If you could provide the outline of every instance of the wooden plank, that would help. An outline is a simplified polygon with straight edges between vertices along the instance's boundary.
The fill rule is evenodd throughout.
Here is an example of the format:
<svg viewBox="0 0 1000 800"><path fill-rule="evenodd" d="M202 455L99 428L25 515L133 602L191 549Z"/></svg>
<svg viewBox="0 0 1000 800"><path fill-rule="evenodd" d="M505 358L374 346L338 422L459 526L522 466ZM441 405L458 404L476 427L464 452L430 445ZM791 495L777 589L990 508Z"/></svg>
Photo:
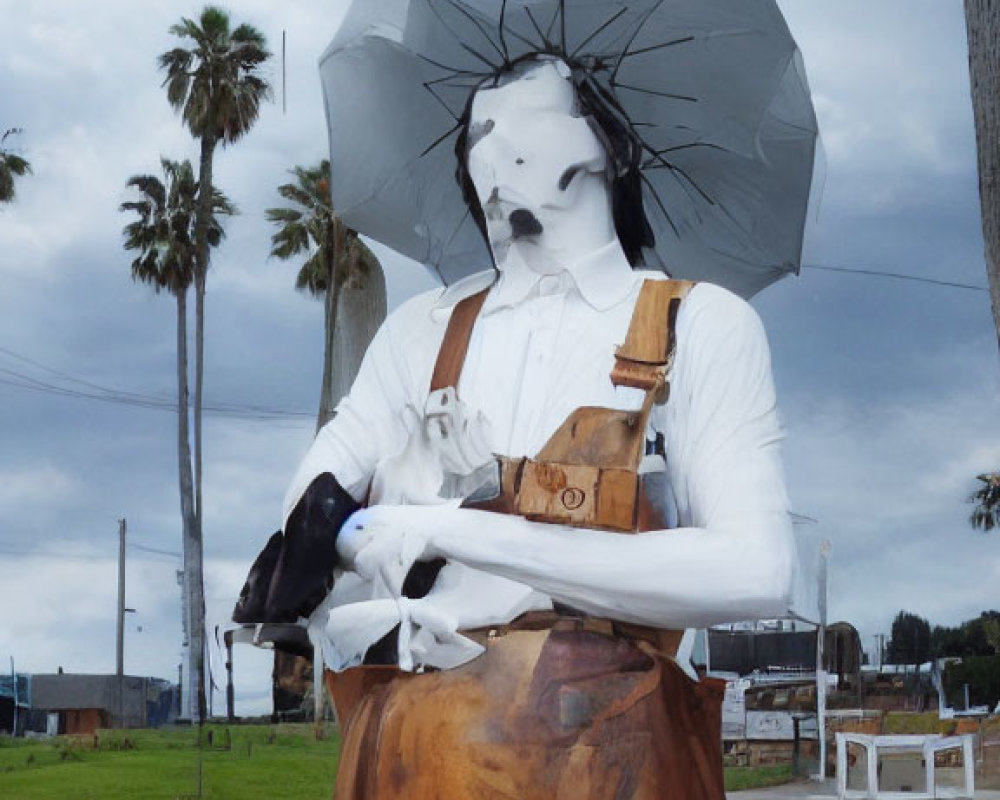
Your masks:
<svg viewBox="0 0 1000 800"><path fill-rule="evenodd" d="M539 461L575 465L591 465L602 468L637 469L643 453L645 442L645 422L642 411L627 411L597 407L581 407L574 410L541 449L535 458Z"/></svg>
<svg viewBox="0 0 1000 800"><path fill-rule="evenodd" d="M631 532L635 529L638 491L638 478L635 472L627 470L610 470L601 470L597 483L596 512L595 522L599 527Z"/></svg>

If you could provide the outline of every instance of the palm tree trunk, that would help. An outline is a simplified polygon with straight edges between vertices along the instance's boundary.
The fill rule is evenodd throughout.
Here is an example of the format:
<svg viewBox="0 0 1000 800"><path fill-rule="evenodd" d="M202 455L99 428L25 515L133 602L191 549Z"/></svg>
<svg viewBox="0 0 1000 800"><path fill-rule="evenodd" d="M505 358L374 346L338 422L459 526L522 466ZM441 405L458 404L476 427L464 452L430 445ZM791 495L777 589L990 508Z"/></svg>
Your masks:
<svg viewBox="0 0 1000 800"><path fill-rule="evenodd" d="M196 612L191 638L191 666L196 677L199 722L203 722L207 713L205 667L205 613L203 567L202 490L202 415L204 360L204 309L205 289L209 257L208 230L212 212L213 191L212 186L213 158L217 139L207 134L201 140L198 206L195 228L195 272L194 279L196 308L195 349L195 390L193 416L194 430L194 522L196 542L196 563L189 580L188 591L189 602Z"/></svg>
<svg viewBox="0 0 1000 800"><path fill-rule="evenodd" d="M327 240L327 262L330 266L330 274L324 304L325 339L324 344L324 365L319 408L317 420L317 432L333 417L336 404L341 397L334 395L334 374L337 366L333 362L337 332L337 322L341 293L346 271L343 257L346 241L346 229L336 217L331 216L329 220L330 231Z"/></svg>
<svg viewBox="0 0 1000 800"><path fill-rule="evenodd" d="M354 380L370 341L386 316L386 291L384 274L377 260L365 271L360 263L362 256L352 233L335 217L329 220L326 261L331 267L324 303L325 329L323 374L320 404L317 420L317 432L333 417L336 404L346 394ZM312 679L312 665L300 657L275 652L272 676L272 697L276 721L281 712L300 706Z"/></svg>
<svg viewBox="0 0 1000 800"><path fill-rule="evenodd" d="M993 0L964 0L969 50L970 76L978 152L979 183L986 262L993 316L1000 349L1000 4Z"/></svg>
<svg viewBox="0 0 1000 800"><path fill-rule="evenodd" d="M186 586L188 577L195 572L198 539L195 526L193 481L188 418L188 367L187 352L186 289L176 293L177 307L177 318L178 452L179 487L183 534L183 562ZM190 595L186 593L184 618L190 653L192 633L195 627L195 609L192 605ZM189 671L189 680L193 686L196 673ZM187 667L190 671L193 659L189 658Z"/></svg>
<svg viewBox="0 0 1000 800"><path fill-rule="evenodd" d="M333 338L330 359L333 365L331 389L335 401L348 393L353 383L367 348L386 315L386 295L384 274L377 260L368 261L363 254L363 248L352 231L346 238L344 258L346 262L338 301L337 328Z"/></svg>

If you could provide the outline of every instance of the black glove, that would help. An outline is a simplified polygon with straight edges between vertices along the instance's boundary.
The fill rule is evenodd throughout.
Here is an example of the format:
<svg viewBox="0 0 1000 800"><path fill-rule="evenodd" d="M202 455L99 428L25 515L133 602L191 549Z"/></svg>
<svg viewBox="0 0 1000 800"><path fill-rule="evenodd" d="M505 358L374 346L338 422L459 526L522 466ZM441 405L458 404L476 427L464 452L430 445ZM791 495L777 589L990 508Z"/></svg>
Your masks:
<svg viewBox="0 0 1000 800"><path fill-rule="evenodd" d="M239 623L293 623L300 617L308 617L323 600L333 586L333 572L339 562L335 544L341 527L352 513L361 507L340 485L331 473L323 473L312 482L288 518L284 534L280 530L273 534L253 564L232 615L233 621ZM420 599L428 593L445 562L443 558L415 562L403 583L402 595L412 599ZM398 626L369 649L365 664L395 664ZM300 629L277 636L264 636L273 647L298 655L309 655L308 643Z"/></svg>
<svg viewBox="0 0 1000 800"><path fill-rule="evenodd" d="M327 472L315 478L289 516L284 533L277 532L271 537L251 568L233 613L233 621L241 623L293 622L300 617L308 617L324 598L333 585L333 572L339 561L336 549L336 542L342 523L361 506L340 485L332 474Z"/></svg>

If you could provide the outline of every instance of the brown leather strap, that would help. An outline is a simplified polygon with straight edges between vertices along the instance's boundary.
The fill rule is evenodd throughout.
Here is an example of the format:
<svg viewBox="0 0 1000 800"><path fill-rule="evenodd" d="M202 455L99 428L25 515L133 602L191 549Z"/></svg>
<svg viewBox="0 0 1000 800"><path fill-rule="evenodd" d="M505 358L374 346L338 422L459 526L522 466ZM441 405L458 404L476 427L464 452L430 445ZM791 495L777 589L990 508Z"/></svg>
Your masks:
<svg viewBox="0 0 1000 800"><path fill-rule="evenodd" d="M611 375L612 382L617 386L623 385L641 389L648 392L655 390L662 384L674 351L675 340L674 331L677 313L682 300L695 284L691 281L660 281L647 279L642 286L633 313L625 343L616 348L616 363Z"/></svg>
<svg viewBox="0 0 1000 800"><path fill-rule="evenodd" d="M456 387L464 364L472 331L481 308L489 291L487 288L460 301L455 305L443 338L431 380L430 391L433 392L448 387Z"/></svg>

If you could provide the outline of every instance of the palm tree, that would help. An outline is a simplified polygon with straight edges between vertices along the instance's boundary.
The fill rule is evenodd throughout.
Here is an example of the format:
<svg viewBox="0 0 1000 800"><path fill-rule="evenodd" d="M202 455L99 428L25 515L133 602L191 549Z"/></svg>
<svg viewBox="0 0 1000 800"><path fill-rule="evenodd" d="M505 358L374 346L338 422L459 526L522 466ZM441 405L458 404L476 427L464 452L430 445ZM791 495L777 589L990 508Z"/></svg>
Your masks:
<svg viewBox="0 0 1000 800"><path fill-rule="evenodd" d="M135 175L128 180L127 186L138 190L140 198L121 203L119 211L136 213L138 218L123 228L125 250L139 251L131 266L132 279L152 286L156 292L166 291L173 295L177 304L178 455L180 498L184 536L184 568L187 573L200 549L197 545L190 437L188 426L188 395L187 294L195 275L194 225L199 187L189 161L178 162L160 159L166 184L154 175ZM217 215L233 215L237 210L220 191L213 189L212 211L207 238L210 247L217 247L225 236ZM200 605L188 604L186 627L192 645L201 618L194 612Z"/></svg>
<svg viewBox="0 0 1000 800"><path fill-rule="evenodd" d="M0 138L0 203L11 202L15 197L15 186L14 179L31 173L31 168L29 162L23 158L7 150L3 146L8 138L21 132L19 128L12 128L5 131Z"/></svg>
<svg viewBox="0 0 1000 800"><path fill-rule="evenodd" d="M291 207L267 209L267 219L280 227L272 236L271 256L285 260L303 254L307 256L296 278L296 289L324 299L325 309L324 367L317 423L317 431L332 417L335 405L351 386L369 342L386 314L385 277L377 258L352 229L347 228L335 215L330 198L330 162L324 159L318 166L311 168L295 167L290 171L297 181L278 186L278 193L291 203Z"/></svg>
<svg viewBox="0 0 1000 800"><path fill-rule="evenodd" d="M968 502L976 504L974 509L969 518L969 522L974 529L989 531L1000 527L1000 472L980 474L977 479L983 484L968 498Z"/></svg>
<svg viewBox="0 0 1000 800"><path fill-rule="evenodd" d="M202 479L202 399L204 364L204 298L210 246L209 237L212 202L213 161L217 145L234 143L248 132L258 118L261 102L270 96L270 86L257 72L270 55L263 34L252 26L244 24L231 29L229 14L221 8L206 6L197 21L184 18L169 31L191 47L179 46L159 55L159 66L167 74L162 84L166 87L168 101L181 115L184 123L200 144L199 186L194 229L195 345L194 440L194 513L198 555L193 576L188 576L188 602L202 584ZM199 714L204 717L203 676L199 670Z"/></svg>

